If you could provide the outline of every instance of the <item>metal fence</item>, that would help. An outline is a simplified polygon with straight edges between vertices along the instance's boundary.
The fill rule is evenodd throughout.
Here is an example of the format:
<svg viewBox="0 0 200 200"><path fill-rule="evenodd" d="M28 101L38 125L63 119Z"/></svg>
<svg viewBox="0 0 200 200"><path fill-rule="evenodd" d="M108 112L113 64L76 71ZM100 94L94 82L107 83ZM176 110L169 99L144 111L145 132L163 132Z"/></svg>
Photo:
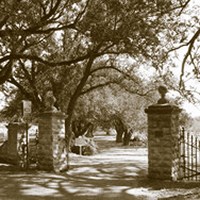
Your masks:
<svg viewBox="0 0 200 200"><path fill-rule="evenodd" d="M20 136L19 141L18 148L17 148L19 159L19 166L23 169L37 168L38 162L38 156L37 158L38 152L38 133L37 129L34 133L31 134L28 130L28 127L26 127L26 128L22 133Z"/></svg>
<svg viewBox="0 0 200 200"><path fill-rule="evenodd" d="M182 180L199 181L200 181L200 138L194 134L190 132L188 132L183 128L181 128L180 133L180 176Z"/></svg>

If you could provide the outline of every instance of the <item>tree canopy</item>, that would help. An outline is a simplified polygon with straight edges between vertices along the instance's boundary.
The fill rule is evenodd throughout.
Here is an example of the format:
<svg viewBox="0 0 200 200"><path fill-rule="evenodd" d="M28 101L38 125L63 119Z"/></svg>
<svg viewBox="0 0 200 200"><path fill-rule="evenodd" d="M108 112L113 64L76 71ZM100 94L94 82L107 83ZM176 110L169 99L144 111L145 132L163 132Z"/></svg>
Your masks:
<svg viewBox="0 0 200 200"><path fill-rule="evenodd" d="M3 75L9 72L10 66L15 65L12 63L20 60L32 60L52 67L60 65L66 66L94 57L99 57L106 54L117 55L121 53L127 53L138 59L139 56L150 58L156 53L157 47L160 41L159 33L168 27L168 22L165 18L172 15L174 10L181 9L189 3L185 0L173 1L144 1L136 0L132 1L112 0L105 1L101 0L96 1L56 0L36 0L32 1L15 0L11 1L1 1L0 7L2 15L0 24L1 52L1 56L0 61L2 69L6 69ZM59 57L52 59L52 54L58 52L58 45L47 43L47 39L60 31L65 31L67 40L65 50L69 47L73 47L73 54L67 51L67 55L64 60ZM54 50L50 54L49 50Z"/></svg>
<svg viewBox="0 0 200 200"><path fill-rule="evenodd" d="M146 86L137 74L139 67L143 65L148 66L152 66L156 69L162 69L163 63L167 58L165 53L169 50L166 47L168 38L173 39L169 33L171 26L179 27L175 23L175 17L180 14L190 1L186 0L154 0L151 1L143 0L33 0L27 1L21 0L2 0L0 3L1 19L0 24L0 82L6 90L7 82L15 86L21 97L31 100L35 110L41 111L45 109L44 100L46 90L52 90L54 95L57 99L56 106L67 114L66 127L66 132L69 132L71 123L78 99L82 96L96 89L110 85L118 85L125 90L140 96L145 96L153 89L153 85Z"/></svg>

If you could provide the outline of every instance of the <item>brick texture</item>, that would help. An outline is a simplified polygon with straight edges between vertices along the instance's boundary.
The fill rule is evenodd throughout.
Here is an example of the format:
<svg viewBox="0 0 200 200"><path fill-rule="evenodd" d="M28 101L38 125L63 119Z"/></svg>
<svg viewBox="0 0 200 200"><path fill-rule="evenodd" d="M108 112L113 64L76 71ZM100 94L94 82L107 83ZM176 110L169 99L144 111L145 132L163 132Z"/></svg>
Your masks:
<svg viewBox="0 0 200 200"><path fill-rule="evenodd" d="M39 136L38 157L39 167L41 170L54 171L59 172L62 167L62 166L66 164L65 157L66 154L65 149L65 116L63 113L59 112L45 112L47 113L42 113L39 117Z"/></svg>
<svg viewBox="0 0 200 200"><path fill-rule="evenodd" d="M179 165L179 114L181 110L177 106L166 104L157 104L149 107L145 111L148 115L148 172L149 178L157 179L170 180L177 180L179 172L178 163Z"/></svg>

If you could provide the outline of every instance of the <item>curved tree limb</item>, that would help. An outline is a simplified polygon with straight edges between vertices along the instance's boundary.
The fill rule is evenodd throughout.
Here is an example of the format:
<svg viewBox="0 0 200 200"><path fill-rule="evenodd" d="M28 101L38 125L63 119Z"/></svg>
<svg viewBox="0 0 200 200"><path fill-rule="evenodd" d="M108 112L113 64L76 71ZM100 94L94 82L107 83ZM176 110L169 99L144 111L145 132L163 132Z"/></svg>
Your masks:
<svg viewBox="0 0 200 200"><path fill-rule="evenodd" d="M79 94L82 95L83 95L92 91L99 88L102 88L109 85L113 84L117 84L117 81L108 81L104 83L103 83L93 86L92 86L86 90L83 91Z"/></svg>
<svg viewBox="0 0 200 200"><path fill-rule="evenodd" d="M134 79L131 75L127 73L122 70L121 70L114 66L105 66L101 67L91 70L90 75L96 72L101 70L112 69L118 72L127 77L131 80L135 82L136 83L138 83L137 80Z"/></svg>
<svg viewBox="0 0 200 200"><path fill-rule="evenodd" d="M191 0L187 0L185 3L185 4L182 5L182 2L180 0L181 7L181 9L179 13L180 16L183 11L187 6Z"/></svg>
<svg viewBox="0 0 200 200"><path fill-rule="evenodd" d="M24 59L35 61L42 63L46 65L54 67L54 66L69 65L73 64L74 63L82 61L90 57L90 53L89 53L87 54L86 54L77 58L70 60L66 60L58 62L53 62L46 60L42 59L42 58L35 55L16 54L9 55L5 56L4 57L0 59L0 63L2 63L8 60L13 59L13 60Z"/></svg>
<svg viewBox="0 0 200 200"><path fill-rule="evenodd" d="M7 81L10 77L12 73L12 60L10 61L1 69L0 74L0 85Z"/></svg>
<svg viewBox="0 0 200 200"><path fill-rule="evenodd" d="M31 94L30 96L30 92L29 94L24 87L19 83L16 81L18 80L16 80L12 77L7 81L9 82L16 86L18 89L19 87L19 89L22 93L23 94L30 100L33 100Z"/></svg>
<svg viewBox="0 0 200 200"><path fill-rule="evenodd" d="M183 61L181 67L181 72L179 85L180 89L183 85L183 78L185 70L185 65L187 60L190 55L195 42L198 37L199 37L200 33L200 28L199 28L187 44L188 44L188 48L186 53L183 59Z"/></svg>

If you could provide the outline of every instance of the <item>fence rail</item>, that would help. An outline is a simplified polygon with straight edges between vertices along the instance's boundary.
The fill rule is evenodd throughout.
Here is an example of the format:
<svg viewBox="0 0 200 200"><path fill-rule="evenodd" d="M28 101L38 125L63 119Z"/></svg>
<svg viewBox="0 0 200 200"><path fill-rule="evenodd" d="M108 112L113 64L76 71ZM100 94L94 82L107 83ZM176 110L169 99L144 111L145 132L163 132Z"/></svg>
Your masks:
<svg viewBox="0 0 200 200"><path fill-rule="evenodd" d="M200 139L196 136L189 132L186 132L184 128L181 128L180 133L180 176L182 180L199 181L200 181Z"/></svg>

